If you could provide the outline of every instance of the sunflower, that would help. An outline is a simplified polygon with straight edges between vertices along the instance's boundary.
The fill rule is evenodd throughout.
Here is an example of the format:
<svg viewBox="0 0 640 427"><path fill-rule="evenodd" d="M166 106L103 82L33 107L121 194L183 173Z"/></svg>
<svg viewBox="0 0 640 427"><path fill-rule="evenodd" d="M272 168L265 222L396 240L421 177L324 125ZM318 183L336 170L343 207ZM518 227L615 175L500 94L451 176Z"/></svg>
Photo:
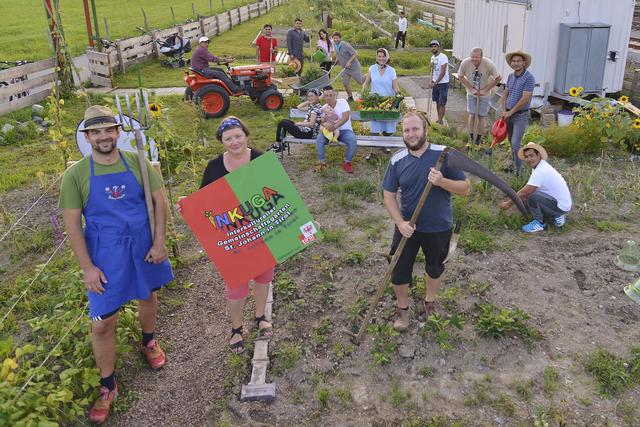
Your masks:
<svg viewBox="0 0 640 427"><path fill-rule="evenodd" d="M640 118L636 118L633 123L633 127L637 129L640 129Z"/></svg>
<svg viewBox="0 0 640 427"><path fill-rule="evenodd" d="M625 103L629 102L629 97L624 95L619 98L619 102L624 104Z"/></svg>
<svg viewBox="0 0 640 427"><path fill-rule="evenodd" d="M571 87L569 90L569 94L574 97L578 96L579 94L579 89L575 87Z"/></svg>
<svg viewBox="0 0 640 427"><path fill-rule="evenodd" d="M591 120L592 118L593 117L589 114L586 114L585 117L586 120Z"/></svg>
<svg viewBox="0 0 640 427"><path fill-rule="evenodd" d="M150 104L149 105L149 109L151 113L151 115L155 118L159 118L161 114L161 106L160 104L152 103Z"/></svg>
<svg viewBox="0 0 640 427"><path fill-rule="evenodd" d="M579 86L578 89L579 94L582 94L584 90L585 89L581 86Z"/></svg>

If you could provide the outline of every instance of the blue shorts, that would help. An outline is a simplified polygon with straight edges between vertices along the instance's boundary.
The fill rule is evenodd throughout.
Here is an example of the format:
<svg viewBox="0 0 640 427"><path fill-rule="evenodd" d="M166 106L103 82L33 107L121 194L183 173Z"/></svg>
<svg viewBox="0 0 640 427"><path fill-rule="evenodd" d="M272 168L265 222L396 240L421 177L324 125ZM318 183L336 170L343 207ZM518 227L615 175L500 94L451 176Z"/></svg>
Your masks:
<svg viewBox="0 0 640 427"><path fill-rule="evenodd" d="M438 105L444 106L447 102L449 83L444 83L436 84L432 89L432 100Z"/></svg>

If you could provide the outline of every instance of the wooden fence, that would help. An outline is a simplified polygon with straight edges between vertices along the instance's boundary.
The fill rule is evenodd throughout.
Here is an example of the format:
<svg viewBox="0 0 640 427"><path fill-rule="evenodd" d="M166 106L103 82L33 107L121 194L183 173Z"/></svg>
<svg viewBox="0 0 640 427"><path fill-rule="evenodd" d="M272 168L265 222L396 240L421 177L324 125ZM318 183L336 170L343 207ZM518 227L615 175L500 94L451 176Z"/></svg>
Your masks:
<svg viewBox="0 0 640 427"><path fill-rule="evenodd" d="M58 83L57 76L55 70L55 58L44 60L26 64L0 71L0 115L1 115L30 106L45 99L51 92L53 85Z"/></svg>
<svg viewBox="0 0 640 427"><path fill-rule="evenodd" d="M265 14L273 7L283 4L287 0L262 0L255 3L219 13L215 16L203 17L197 21L161 30L155 31L145 35L116 41L116 47L104 52L99 52L92 50L86 50L89 61L90 79L93 84L100 86L113 87L113 76L114 72L124 73L133 65L154 59L158 59L160 55L157 41L176 33L188 40L193 44L197 43L197 39L203 35L210 37L218 35L233 28L234 26Z"/></svg>
<svg viewBox="0 0 640 427"><path fill-rule="evenodd" d="M421 19L425 21L429 22L433 25L441 28L445 31L454 31L454 24L455 22L454 18L442 15L432 12L421 11ZM398 12L403 11L405 12L405 16L409 16L411 9L398 4Z"/></svg>

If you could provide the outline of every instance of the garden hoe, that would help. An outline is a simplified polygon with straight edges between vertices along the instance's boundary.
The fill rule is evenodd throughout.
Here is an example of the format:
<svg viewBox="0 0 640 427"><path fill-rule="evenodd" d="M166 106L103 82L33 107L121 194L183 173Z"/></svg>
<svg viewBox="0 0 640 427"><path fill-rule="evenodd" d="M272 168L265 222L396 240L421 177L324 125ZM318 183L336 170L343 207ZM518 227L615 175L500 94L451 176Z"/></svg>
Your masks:
<svg viewBox="0 0 640 427"><path fill-rule="evenodd" d="M515 191L502 179L484 167L453 148L445 147L440 156L434 168L439 171L446 158L448 168L461 170L479 177L487 181L505 193L514 203L525 218L527 217L527 210ZM380 299L402 252L407 242L407 238L403 236L377 289L364 320L355 339L355 343L359 345L364 337L369 323ZM414 225L425 204L432 187L432 183L428 181L413 213L409 221L412 226ZM458 224L455 225L459 232Z"/></svg>

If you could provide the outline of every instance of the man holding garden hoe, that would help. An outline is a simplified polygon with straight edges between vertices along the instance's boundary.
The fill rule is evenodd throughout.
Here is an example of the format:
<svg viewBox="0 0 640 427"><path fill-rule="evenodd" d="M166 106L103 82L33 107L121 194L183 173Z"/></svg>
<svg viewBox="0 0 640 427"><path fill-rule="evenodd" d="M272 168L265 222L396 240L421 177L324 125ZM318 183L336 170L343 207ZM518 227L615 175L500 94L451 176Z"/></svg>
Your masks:
<svg viewBox="0 0 640 427"><path fill-rule="evenodd" d="M166 214L166 199L160 176L148 162L150 189L154 207L155 230L152 236L142 182L141 169L135 153L121 152L117 147L120 130L114 114L108 107L92 106L85 111L84 124L81 130L92 147L92 153L69 168L62 178L59 205L62 211L70 245L83 272L85 286L88 290L89 314L92 321L92 342L94 358L100 373L100 393L89 414L89 421L99 423L107 419L112 401L116 398L118 390L114 373L116 357L116 327L120 308L129 301L138 300L138 315L142 329L141 351L152 369L158 369L165 365L165 354L154 337L157 314L157 300L156 291L173 279L165 242ZM84 231L82 227L82 215L85 220Z"/></svg>
<svg viewBox="0 0 640 427"><path fill-rule="evenodd" d="M412 280L413 267L420 247L425 254L426 288L424 307L427 317L434 311L436 294L441 284L441 276L444 271L444 261L448 254L452 225L452 215L451 194L468 195L470 188L470 183L463 171L447 167L446 157L439 171L435 166L445 147L427 142L428 123L425 117L416 112L408 112L402 119L403 138L406 148L397 152L391 159L382 184L384 192L384 203L395 224L391 255L395 252L403 236L408 239L391 276L391 280L397 301L394 330L405 331L410 325L409 302L409 286ZM433 187L414 225L409 222L428 181L432 183ZM400 207L396 198L399 188L401 201Z"/></svg>
<svg viewBox="0 0 640 427"><path fill-rule="evenodd" d="M468 129L473 142L479 146L485 133L485 118L488 114L490 106L491 90L500 83L501 77L494 63L489 58L483 57L483 48L475 47L471 49L470 56L463 60L458 71L460 78L460 82L465 86L467 94Z"/></svg>

